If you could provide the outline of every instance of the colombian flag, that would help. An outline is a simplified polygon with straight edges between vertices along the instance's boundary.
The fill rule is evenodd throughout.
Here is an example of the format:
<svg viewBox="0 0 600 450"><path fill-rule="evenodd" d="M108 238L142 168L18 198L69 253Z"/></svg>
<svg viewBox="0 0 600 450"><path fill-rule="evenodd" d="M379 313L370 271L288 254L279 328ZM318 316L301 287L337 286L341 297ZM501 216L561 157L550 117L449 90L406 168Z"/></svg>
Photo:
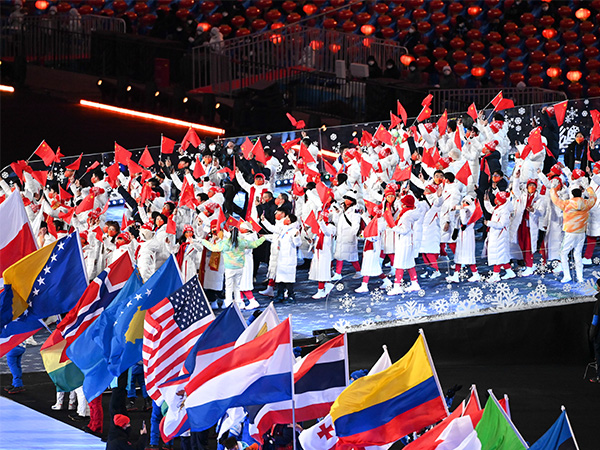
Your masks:
<svg viewBox="0 0 600 450"><path fill-rule="evenodd" d="M448 412L426 344L423 333L404 357L384 371L358 379L343 391L332 406L330 412L340 444L346 444L358 446L376 445L380 446L391 443L412 432L417 431L448 416Z"/></svg>

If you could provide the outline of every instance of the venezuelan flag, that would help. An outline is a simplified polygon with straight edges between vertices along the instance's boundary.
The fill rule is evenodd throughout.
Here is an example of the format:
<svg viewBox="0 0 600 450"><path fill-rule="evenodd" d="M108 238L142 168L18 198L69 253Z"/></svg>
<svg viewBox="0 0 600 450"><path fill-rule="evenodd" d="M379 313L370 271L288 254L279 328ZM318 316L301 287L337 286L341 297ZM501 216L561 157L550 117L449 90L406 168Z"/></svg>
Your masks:
<svg viewBox="0 0 600 450"><path fill-rule="evenodd" d="M330 414L334 423L335 430L341 444L365 445L383 445L394 442L404 436L447 417L448 413L428 352L424 337L422 333L407 354L389 368L381 372L358 379L342 392L331 407Z"/></svg>

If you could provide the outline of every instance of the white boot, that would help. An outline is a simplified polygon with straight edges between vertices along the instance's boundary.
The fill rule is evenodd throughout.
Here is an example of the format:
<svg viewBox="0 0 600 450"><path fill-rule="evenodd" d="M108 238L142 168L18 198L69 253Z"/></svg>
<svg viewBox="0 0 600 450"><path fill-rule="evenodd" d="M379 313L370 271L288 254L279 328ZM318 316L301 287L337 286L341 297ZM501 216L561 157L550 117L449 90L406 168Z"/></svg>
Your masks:
<svg viewBox="0 0 600 450"><path fill-rule="evenodd" d="M341 279L342 277L342 275L337 273L338 272L336 272L331 279L333 280L331 281L337 281Z"/></svg>
<svg viewBox="0 0 600 450"><path fill-rule="evenodd" d="M273 286L269 285L268 285L266 289L262 291L259 291L259 294L266 296L273 297L275 296L274 290Z"/></svg>
<svg viewBox="0 0 600 450"><path fill-rule="evenodd" d="M561 283L567 283L572 281L571 275L567 273L566 272L561 281Z"/></svg>
<svg viewBox="0 0 600 450"><path fill-rule="evenodd" d="M244 310L246 309L245 302L242 300L236 302L240 310Z"/></svg>
<svg viewBox="0 0 600 450"><path fill-rule="evenodd" d="M325 296L329 294L333 288L334 286L334 284L332 283L326 283L325 286Z"/></svg>
<svg viewBox="0 0 600 450"><path fill-rule="evenodd" d="M467 280L470 282L476 282L481 280L481 277L479 273L477 272L476 272L472 274L472 276Z"/></svg>
<svg viewBox="0 0 600 450"><path fill-rule="evenodd" d="M311 297L314 299L318 299L325 298L327 295L325 291L325 289L319 289L316 294L315 294Z"/></svg>
<svg viewBox="0 0 600 450"><path fill-rule="evenodd" d="M582 261L583 265L591 265L592 263L592 259L590 258L582 258Z"/></svg>
<svg viewBox="0 0 600 450"><path fill-rule="evenodd" d="M356 289L355 290L356 293L364 293L369 292L368 283L362 282L360 287Z"/></svg>
<svg viewBox="0 0 600 450"><path fill-rule="evenodd" d="M251 310L256 309L260 307L260 305L255 298L252 298L249 302L245 309L247 310Z"/></svg>
<svg viewBox="0 0 600 450"><path fill-rule="evenodd" d="M435 279L441 276L441 272L439 270L434 272L433 272L430 277L430 279Z"/></svg>
<svg viewBox="0 0 600 450"><path fill-rule="evenodd" d="M504 280L515 278L516 276L515 272L510 268L508 269L506 269L506 271L505 275L501 277Z"/></svg>
<svg viewBox="0 0 600 450"><path fill-rule="evenodd" d="M56 395L56 403L53 405L51 407L52 410L62 410L63 408L64 397L65 393L63 392L57 392Z"/></svg>
<svg viewBox="0 0 600 450"><path fill-rule="evenodd" d="M223 304L224 308L228 308L233 302L233 300L231 299L227 299L227 298L225 299Z"/></svg>
<svg viewBox="0 0 600 450"><path fill-rule="evenodd" d="M534 272L534 268L532 267L527 267L526 269L521 272L521 277L526 277L531 276Z"/></svg>
<svg viewBox="0 0 600 450"><path fill-rule="evenodd" d="M390 279L386 277L387 278L384 278L382 283L381 288L386 289L387 289L393 286L393 284Z"/></svg>
<svg viewBox="0 0 600 450"><path fill-rule="evenodd" d="M446 277L446 281L449 283L457 283L460 281L458 272L453 272L455 273L451 276Z"/></svg>
<svg viewBox="0 0 600 450"><path fill-rule="evenodd" d="M494 283L500 281L500 276L499 272L494 272L490 278L488 280L489 283Z"/></svg>
<svg viewBox="0 0 600 450"><path fill-rule="evenodd" d="M353 279L357 279L362 278L362 273L359 271L355 273L352 277Z"/></svg>
<svg viewBox="0 0 600 450"><path fill-rule="evenodd" d="M414 280L415 281L412 281L410 285L406 290L408 292L415 292L420 290L421 289L419 284L418 281Z"/></svg>
<svg viewBox="0 0 600 450"><path fill-rule="evenodd" d="M393 287L392 289L388 291L388 295L392 296L401 294L402 292L403 294L403 290L400 283L394 283Z"/></svg>

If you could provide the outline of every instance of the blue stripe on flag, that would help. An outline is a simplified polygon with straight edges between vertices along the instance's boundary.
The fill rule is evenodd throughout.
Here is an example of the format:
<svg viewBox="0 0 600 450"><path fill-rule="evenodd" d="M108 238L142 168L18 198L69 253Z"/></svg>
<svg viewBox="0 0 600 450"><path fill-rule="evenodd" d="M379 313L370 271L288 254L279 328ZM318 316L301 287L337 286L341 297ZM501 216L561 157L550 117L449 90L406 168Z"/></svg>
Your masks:
<svg viewBox="0 0 600 450"><path fill-rule="evenodd" d="M345 370L345 361L341 360L325 363L318 363L308 370L306 374L295 383L295 393L300 394L312 391L320 391L336 387L346 387Z"/></svg>

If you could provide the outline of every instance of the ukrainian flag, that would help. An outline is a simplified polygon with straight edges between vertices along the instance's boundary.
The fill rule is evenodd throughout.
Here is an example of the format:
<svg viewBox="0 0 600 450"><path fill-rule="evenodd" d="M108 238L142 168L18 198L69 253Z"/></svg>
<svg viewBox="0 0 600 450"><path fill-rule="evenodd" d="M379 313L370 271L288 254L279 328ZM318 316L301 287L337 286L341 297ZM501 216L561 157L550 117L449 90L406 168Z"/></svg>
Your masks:
<svg viewBox="0 0 600 450"><path fill-rule="evenodd" d="M405 356L384 371L358 379L345 389L332 405L330 413L340 443L365 446L370 445L383 445L394 442L404 436L447 417L448 412L427 348L424 336L422 333L413 346Z"/></svg>

